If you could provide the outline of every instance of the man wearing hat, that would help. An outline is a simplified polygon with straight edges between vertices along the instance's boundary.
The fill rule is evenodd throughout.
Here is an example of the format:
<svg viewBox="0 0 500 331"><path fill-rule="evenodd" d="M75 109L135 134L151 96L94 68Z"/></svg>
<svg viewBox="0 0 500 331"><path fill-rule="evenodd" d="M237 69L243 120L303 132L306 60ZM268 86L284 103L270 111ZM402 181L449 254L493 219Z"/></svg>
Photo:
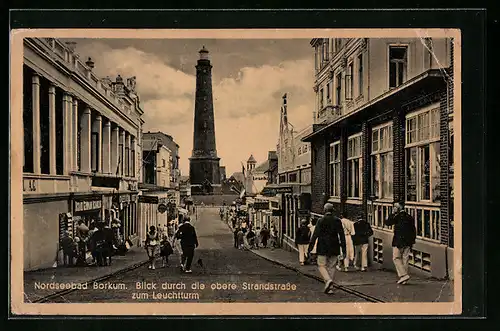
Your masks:
<svg viewBox="0 0 500 331"><path fill-rule="evenodd" d="M332 203L326 203L324 206L324 215L317 224L309 244L308 251L310 253L314 247L317 239L317 245L316 249L318 269L325 282L324 293L333 293L332 289L335 272L335 266L342 247L342 251L346 252L346 244L345 237L341 220L333 214L334 209Z"/></svg>

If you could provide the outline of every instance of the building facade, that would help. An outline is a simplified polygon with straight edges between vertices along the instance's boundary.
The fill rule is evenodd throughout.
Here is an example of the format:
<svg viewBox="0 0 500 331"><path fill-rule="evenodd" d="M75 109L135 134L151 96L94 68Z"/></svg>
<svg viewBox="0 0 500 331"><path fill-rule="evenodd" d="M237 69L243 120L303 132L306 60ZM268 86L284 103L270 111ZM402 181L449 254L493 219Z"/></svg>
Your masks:
<svg viewBox="0 0 500 331"><path fill-rule="evenodd" d="M453 238L453 129L453 41L445 38L410 38L370 39L366 38L330 39L321 38L310 41L315 51L316 78L314 88L317 98L314 114L313 132L302 139L311 143L312 157L312 211L320 217L324 202L333 202L337 212L351 218L366 217L375 230L370 245L371 261L393 269L391 250L392 229L382 224L390 213L394 202L403 201L406 209L415 219L417 240L410 257L410 265L419 272L440 278L453 275Z"/></svg>
<svg viewBox="0 0 500 331"><path fill-rule="evenodd" d="M171 179L172 163L173 159L171 150L166 146L157 138L143 135L143 183L154 185L164 188L170 188L172 184Z"/></svg>
<svg viewBox="0 0 500 331"><path fill-rule="evenodd" d="M165 158L165 163L169 163L169 173L168 177L169 185L161 185L167 187L174 188L178 188L181 174L180 167L180 156L179 152L180 146L177 144L172 136L162 132L152 132L148 131L147 133L143 133L143 139L151 141L157 141L159 145L163 146L170 151L170 155L166 160ZM160 163L163 164L163 161Z"/></svg>
<svg viewBox="0 0 500 331"><path fill-rule="evenodd" d="M309 219L311 208L311 150L310 143L301 140L312 132L312 124L296 133L289 121L288 122L286 93L283 97L283 104L281 110L280 128L279 139L277 146L278 152L278 186L282 188L281 199L283 230L283 247L292 250L296 250L295 243L295 230L302 218Z"/></svg>
<svg viewBox="0 0 500 331"><path fill-rule="evenodd" d="M32 270L52 266L55 255L60 253L59 243L68 230L73 237L76 222L82 220L88 225L93 220L101 219L108 221L115 216L121 220L121 232L124 237L133 241L137 239L137 216L136 207L138 191L137 184L141 174L141 133L143 122L139 98L135 91L135 76L124 80L120 75L113 81L109 78L101 79L94 74L93 69L95 64L90 58L84 63L75 51L74 43L64 43L54 38L24 38L23 88L24 162L23 167L24 249L24 270Z"/></svg>

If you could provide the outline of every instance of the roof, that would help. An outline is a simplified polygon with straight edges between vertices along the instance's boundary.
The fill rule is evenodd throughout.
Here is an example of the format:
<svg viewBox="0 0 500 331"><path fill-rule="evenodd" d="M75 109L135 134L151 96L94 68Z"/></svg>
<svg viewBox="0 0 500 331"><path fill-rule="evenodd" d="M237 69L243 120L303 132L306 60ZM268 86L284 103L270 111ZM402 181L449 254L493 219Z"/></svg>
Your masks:
<svg viewBox="0 0 500 331"><path fill-rule="evenodd" d="M268 170L269 168L269 160L266 160L266 161L257 166L254 170L255 171L260 172L264 172Z"/></svg>
<svg viewBox="0 0 500 331"><path fill-rule="evenodd" d="M143 139L142 144L142 150L145 151L149 151L156 150L158 149L158 145L156 141L152 139Z"/></svg>
<svg viewBox="0 0 500 331"><path fill-rule="evenodd" d="M241 172L235 172L235 174L234 172L230 178L232 177L236 180L242 183L244 183L245 179L245 177L243 173Z"/></svg>
<svg viewBox="0 0 500 331"><path fill-rule="evenodd" d="M179 145L177 144L172 136L163 132L157 131L158 132L153 132L147 131L149 132L144 132L142 133L143 139L152 139L156 138L161 140L164 143L162 144L167 144L167 141L169 141L175 144L176 147L179 148Z"/></svg>
<svg viewBox="0 0 500 331"><path fill-rule="evenodd" d="M252 154L247 161L247 163L257 163L257 162L254 157L253 154Z"/></svg>

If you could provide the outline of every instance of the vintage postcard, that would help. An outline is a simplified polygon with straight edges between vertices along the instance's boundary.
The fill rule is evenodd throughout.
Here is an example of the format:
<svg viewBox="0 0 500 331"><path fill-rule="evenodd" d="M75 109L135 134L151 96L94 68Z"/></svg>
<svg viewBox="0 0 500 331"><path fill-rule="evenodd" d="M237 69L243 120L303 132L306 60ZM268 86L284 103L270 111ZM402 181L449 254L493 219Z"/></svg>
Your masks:
<svg viewBox="0 0 500 331"><path fill-rule="evenodd" d="M11 32L11 264L11 308L15 315L388 315L453 315L462 313L461 161L461 37L459 30L432 29L168 30L26 29Z"/></svg>

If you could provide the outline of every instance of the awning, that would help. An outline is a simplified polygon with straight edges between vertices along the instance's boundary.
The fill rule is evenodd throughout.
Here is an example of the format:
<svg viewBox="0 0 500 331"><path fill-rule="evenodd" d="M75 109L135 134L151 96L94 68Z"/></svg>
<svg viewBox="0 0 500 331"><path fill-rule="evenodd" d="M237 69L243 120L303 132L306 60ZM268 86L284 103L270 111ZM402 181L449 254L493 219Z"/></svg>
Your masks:
<svg viewBox="0 0 500 331"><path fill-rule="evenodd" d="M430 94L444 88L446 83L443 72L439 69L431 69L409 80L400 86L389 91L375 98L354 111L348 113L341 116L332 123L314 125L314 131L300 140L304 142L310 142L317 137L325 134L335 127L343 127L355 123L360 123L365 120L383 115L408 102Z"/></svg>

